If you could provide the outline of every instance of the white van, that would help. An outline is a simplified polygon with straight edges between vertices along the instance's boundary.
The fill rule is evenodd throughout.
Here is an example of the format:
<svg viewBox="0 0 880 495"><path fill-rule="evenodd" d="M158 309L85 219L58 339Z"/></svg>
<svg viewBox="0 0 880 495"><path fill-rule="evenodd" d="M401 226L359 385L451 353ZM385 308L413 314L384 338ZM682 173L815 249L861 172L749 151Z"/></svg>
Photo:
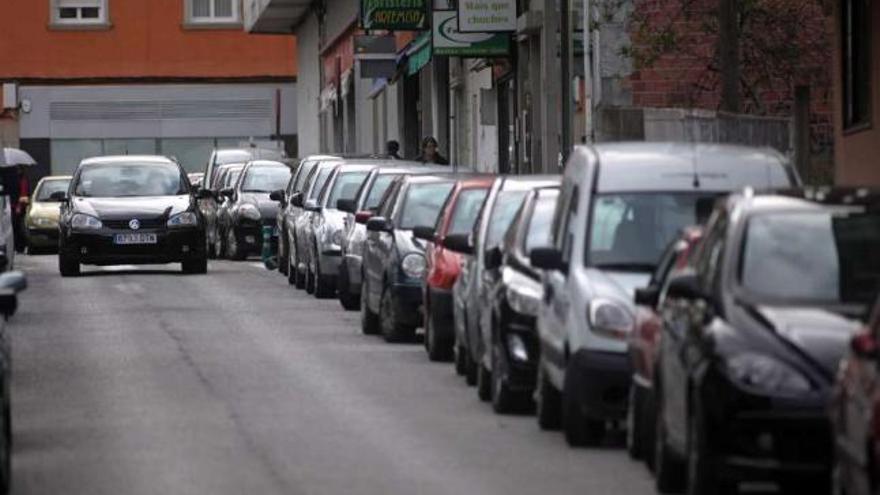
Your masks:
<svg viewBox="0 0 880 495"><path fill-rule="evenodd" d="M626 354L627 338L634 324L633 290L645 286L663 250L682 227L705 221L717 197L748 186L758 189L788 188L799 185L799 178L784 156L772 150L726 145L682 143L612 143L577 147L567 163L553 226L554 246L531 251L532 266L547 270L544 279L544 297L539 310L537 324L541 348L536 395L538 420L543 429L561 425L570 445L595 444L602 439L607 422L625 419L630 375Z"/></svg>

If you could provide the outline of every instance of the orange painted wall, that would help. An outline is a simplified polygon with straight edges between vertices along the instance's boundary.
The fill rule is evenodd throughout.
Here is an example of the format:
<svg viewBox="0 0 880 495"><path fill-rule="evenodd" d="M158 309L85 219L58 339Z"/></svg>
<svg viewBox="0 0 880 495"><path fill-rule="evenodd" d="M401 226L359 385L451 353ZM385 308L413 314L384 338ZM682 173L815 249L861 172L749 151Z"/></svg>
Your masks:
<svg viewBox="0 0 880 495"><path fill-rule="evenodd" d="M295 77L297 69L295 38L289 35L250 35L243 28L224 30L196 30L183 28L184 0L109 0L109 21L113 26L106 30L61 31L49 28L50 0L1 0L0 8L0 79L134 78L141 77L194 78Z"/></svg>

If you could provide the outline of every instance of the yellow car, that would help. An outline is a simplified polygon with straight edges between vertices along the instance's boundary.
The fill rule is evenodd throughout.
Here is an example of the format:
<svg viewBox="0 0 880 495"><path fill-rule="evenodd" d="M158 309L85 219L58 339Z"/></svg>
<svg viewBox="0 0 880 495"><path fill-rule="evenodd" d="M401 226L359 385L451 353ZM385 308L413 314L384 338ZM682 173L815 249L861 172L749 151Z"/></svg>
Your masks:
<svg viewBox="0 0 880 495"><path fill-rule="evenodd" d="M39 251L57 249L59 232L58 227L58 222L60 211L60 199L52 197L54 193L62 192L66 194L71 178L70 176L49 176L40 180L33 192L25 216L26 239L29 252L33 253Z"/></svg>

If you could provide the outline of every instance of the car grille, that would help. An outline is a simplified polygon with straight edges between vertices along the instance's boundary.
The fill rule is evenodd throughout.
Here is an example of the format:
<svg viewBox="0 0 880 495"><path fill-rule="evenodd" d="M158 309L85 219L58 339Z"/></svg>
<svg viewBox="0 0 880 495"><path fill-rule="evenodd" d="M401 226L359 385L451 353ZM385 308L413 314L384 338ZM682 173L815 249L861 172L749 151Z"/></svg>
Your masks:
<svg viewBox="0 0 880 495"><path fill-rule="evenodd" d="M130 230L129 223L136 216L128 219L106 220L101 220L104 226L111 229ZM140 223L140 229L153 229L160 228L165 226L166 220L164 218L145 219L137 218Z"/></svg>

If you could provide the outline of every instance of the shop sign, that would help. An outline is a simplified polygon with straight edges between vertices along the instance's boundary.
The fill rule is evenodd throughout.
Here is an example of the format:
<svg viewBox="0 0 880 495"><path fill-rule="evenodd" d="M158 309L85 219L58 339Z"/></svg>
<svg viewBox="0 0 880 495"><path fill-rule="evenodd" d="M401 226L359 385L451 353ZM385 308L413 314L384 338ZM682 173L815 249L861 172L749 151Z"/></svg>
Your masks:
<svg viewBox="0 0 880 495"><path fill-rule="evenodd" d="M459 0L458 7L458 30L463 33L513 32L517 30L517 23L516 0Z"/></svg>
<svg viewBox="0 0 880 495"><path fill-rule="evenodd" d="M360 9L360 15L361 27L366 30L428 30L428 0L361 0Z"/></svg>
<svg viewBox="0 0 880 495"><path fill-rule="evenodd" d="M458 17L456 11L433 11L433 50L435 55L446 56L471 57L476 58L506 56L510 53L510 35L506 33L463 33L458 30Z"/></svg>

